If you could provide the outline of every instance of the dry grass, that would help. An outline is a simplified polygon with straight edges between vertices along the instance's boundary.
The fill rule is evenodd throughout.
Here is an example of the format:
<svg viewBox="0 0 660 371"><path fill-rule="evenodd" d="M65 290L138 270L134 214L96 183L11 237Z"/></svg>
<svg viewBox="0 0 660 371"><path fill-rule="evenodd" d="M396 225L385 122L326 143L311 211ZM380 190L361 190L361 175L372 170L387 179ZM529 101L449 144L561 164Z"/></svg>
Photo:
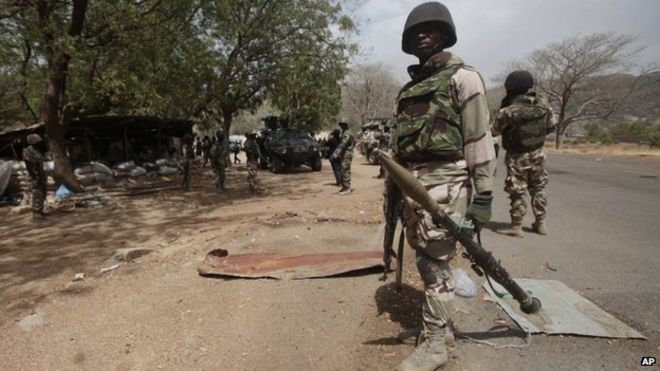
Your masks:
<svg viewBox="0 0 660 371"><path fill-rule="evenodd" d="M551 152L578 154L583 154L607 156L636 157L648 157L656 159L660 159L660 148L651 148L646 145L628 144L630 143L606 145L598 144L565 144L563 149L558 151L554 149L554 143L551 145L546 145L546 151Z"/></svg>

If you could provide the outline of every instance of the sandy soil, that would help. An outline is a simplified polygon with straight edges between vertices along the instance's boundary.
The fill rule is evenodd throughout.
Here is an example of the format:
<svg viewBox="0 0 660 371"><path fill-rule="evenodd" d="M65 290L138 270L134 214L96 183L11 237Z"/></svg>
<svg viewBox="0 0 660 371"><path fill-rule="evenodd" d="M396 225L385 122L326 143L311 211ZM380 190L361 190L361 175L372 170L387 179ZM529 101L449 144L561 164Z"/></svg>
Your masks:
<svg viewBox="0 0 660 371"><path fill-rule="evenodd" d="M228 193L215 192L209 169L196 169L193 191L185 194L176 190L141 196L110 198L112 205L61 212L37 224L27 215L14 215L1 209L0 282L0 370L392 370L413 348L396 342L396 332L419 324L421 293L413 259L406 259L405 286L399 294L391 281L379 282L379 273L370 272L323 279L287 281L206 278L197 275L196 267L208 251L221 246L232 253L273 251L320 252L379 248L382 182L372 177L379 171L359 157L354 162L354 193L348 197L338 196L327 162L320 174L303 168L284 174L259 173L267 195L254 196L247 192L246 169L240 165L228 172ZM527 369L529 357L534 359L536 369L573 370L591 358L598 360L598 367L616 363L605 341L578 339L570 344L557 337L536 337L534 348L501 350L469 343L456 346L446 370ZM481 338L522 345L524 336L492 302L483 300L479 298L455 300L454 315L459 329ZM117 248L140 248L154 251L122 265L117 269L103 274L99 271ZM584 350L575 357L563 357L567 350L577 346ZM85 273L86 279L73 282L75 273ZM465 260L455 262L467 270Z"/></svg>

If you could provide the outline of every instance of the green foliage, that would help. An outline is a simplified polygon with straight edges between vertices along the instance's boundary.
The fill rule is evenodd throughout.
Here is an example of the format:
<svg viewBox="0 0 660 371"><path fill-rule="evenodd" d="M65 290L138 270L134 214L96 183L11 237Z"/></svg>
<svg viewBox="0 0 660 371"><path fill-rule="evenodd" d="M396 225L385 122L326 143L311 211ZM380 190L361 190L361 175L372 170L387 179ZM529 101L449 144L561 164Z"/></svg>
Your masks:
<svg viewBox="0 0 660 371"><path fill-rule="evenodd" d="M233 118L242 111L255 111L268 95L277 96L277 107L291 108L287 113L302 125L312 127L337 114L340 97L338 82L344 75L348 57L355 50L346 37L355 29L352 19L342 12L340 0L295 0L286 2L267 0L155 0L133 1L98 0L89 1L80 37L70 37L67 32L71 23L71 1L34 0L0 8L0 127L17 122L33 123L43 110L44 89L50 61L69 61L62 106L75 102L80 114L139 114L194 119L204 128L211 129L221 124L229 126ZM53 10L46 22L39 22L38 4L50 4Z"/></svg>
<svg viewBox="0 0 660 371"><path fill-rule="evenodd" d="M598 123L594 122L589 122L584 124L583 128L585 132L585 136L588 141L590 142L594 142L600 140L605 133L601 126Z"/></svg>
<svg viewBox="0 0 660 371"><path fill-rule="evenodd" d="M648 142L650 146L655 148L660 146L660 123L656 123L655 125L648 129Z"/></svg>
<svg viewBox="0 0 660 371"><path fill-rule="evenodd" d="M649 141L649 137L650 131L646 124L642 122L635 122L631 124L623 123L618 123L609 130L608 134L615 140L619 142L635 143L640 144L646 143Z"/></svg>

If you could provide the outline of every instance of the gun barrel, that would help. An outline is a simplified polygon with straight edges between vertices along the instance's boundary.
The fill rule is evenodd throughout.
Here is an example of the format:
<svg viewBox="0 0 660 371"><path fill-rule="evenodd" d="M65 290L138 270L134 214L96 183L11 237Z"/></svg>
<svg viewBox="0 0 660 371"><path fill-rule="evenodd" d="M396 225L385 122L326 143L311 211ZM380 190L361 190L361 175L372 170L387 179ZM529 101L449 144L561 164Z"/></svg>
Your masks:
<svg viewBox="0 0 660 371"><path fill-rule="evenodd" d="M388 171L389 175L405 194L421 205L424 209L432 215L435 221L443 225L465 247L473 262L496 281L506 288L519 303L524 313L537 313L541 307L541 302L524 291L509 275L494 257L481 246L448 216L430 196L422 183L413 176L403 167L390 158L381 149L376 149L373 153L379 158L383 167Z"/></svg>

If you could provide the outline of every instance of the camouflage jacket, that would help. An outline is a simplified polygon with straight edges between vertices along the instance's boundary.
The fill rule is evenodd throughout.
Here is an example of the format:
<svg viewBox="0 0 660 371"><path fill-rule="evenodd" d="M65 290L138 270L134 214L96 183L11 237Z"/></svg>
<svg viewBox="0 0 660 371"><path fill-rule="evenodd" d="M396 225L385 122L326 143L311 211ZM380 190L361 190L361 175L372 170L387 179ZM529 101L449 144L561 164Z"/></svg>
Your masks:
<svg viewBox="0 0 660 371"><path fill-rule="evenodd" d="M496 135L502 134L503 147L511 154L518 154L531 152L542 148L544 144L546 135L552 132L556 124L556 120L551 109L542 97L537 96L533 91L527 94L514 97L511 104L499 110L494 120L491 134Z"/></svg>
<svg viewBox="0 0 660 371"><path fill-rule="evenodd" d="M425 169L418 173L420 181L427 185L466 181L471 178L478 193L492 191L494 171L496 166L494 147L489 125L489 114L483 81L479 73L467 66L456 56L448 52L439 52L421 65L409 66L408 71L413 80L402 88L397 98L396 114L391 131L391 145L397 160L407 165Z"/></svg>
<svg viewBox="0 0 660 371"><path fill-rule="evenodd" d="M261 157L260 149L256 139L247 138L245 141L243 146L246 153L247 154L252 156Z"/></svg>
<svg viewBox="0 0 660 371"><path fill-rule="evenodd" d="M339 144L333 153L333 156L340 158L346 155L352 155L353 150L355 146L356 142L355 138L351 130L349 129L343 131L341 136L341 140Z"/></svg>
<svg viewBox="0 0 660 371"><path fill-rule="evenodd" d="M27 146L29 147L24 148L22 153L26 168L30 177L34 181L38 181L45 182L44 162L44 158L43 154L32 146Z"/></svg>

